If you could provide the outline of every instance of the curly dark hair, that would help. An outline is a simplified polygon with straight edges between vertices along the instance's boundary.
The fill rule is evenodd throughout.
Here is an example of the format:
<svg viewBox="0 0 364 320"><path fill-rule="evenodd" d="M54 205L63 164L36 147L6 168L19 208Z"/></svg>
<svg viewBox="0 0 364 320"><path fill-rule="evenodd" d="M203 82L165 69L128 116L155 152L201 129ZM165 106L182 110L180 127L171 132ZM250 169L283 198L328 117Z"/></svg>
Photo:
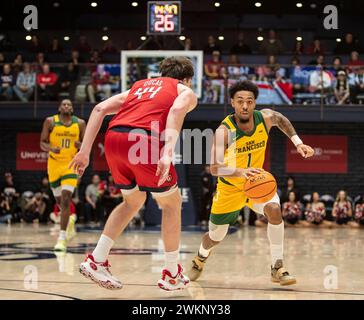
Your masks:
<svg viewBox="0 0 364 320"><path fill-rule="evenodd" d="M164 59L160 64L160 72L162 77L168 77L180 80L193 78L194 74L194 70L193 65L190 59L186 58L188 57L174 56L176 57L169 57Z"/></svg>
<svg viewBox="0 0 364 320"><path fill-rule="evenodd" d="M232 99L233 99L235 94L239 91L248 91L253 93L256 100L259 94L259 90L256 84L255 85L252 81L246 80L243 81L239 81L231 86L229 89L229 94L231 98Z"/></svg>

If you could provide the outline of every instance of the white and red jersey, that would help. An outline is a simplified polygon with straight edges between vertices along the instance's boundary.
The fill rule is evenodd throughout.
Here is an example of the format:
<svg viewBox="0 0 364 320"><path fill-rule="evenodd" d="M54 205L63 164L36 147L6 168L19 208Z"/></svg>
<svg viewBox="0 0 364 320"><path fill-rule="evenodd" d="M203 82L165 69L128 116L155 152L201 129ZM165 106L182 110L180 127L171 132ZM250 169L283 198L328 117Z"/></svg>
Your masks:
<svg viewBox="0 0 364 320"><path fill-rule="evenodd" d="M169 111L178 95L178 91L177 86L180 80L164 77L154 78L137 81L130 90L126 100L122 105L119 112L114 116L109 125L109 129L118 126L122 126L143 129L152 132L156 132L160 133L164 131L166 126L166 122Z"/></svg>

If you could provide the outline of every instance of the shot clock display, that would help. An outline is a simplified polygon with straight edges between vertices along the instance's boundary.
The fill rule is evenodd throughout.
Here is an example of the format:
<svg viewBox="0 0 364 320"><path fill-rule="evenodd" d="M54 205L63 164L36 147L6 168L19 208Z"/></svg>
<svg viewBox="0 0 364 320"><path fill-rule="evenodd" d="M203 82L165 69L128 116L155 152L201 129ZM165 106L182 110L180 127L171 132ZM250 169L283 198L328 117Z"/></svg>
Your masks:
<svg viewBox="0 0 364 320"><path fill-rule="evenodd" d="M148 1L148 26L147 35L176 35L180 34L181 30L181 1Z"/></svg>

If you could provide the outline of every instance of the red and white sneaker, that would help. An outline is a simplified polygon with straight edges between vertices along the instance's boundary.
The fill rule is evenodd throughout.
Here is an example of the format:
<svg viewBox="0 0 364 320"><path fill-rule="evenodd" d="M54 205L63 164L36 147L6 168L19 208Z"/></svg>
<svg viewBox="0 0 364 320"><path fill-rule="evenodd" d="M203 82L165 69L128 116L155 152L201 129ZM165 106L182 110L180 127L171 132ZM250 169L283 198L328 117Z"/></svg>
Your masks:
<svg viewBox="0 0 364 320"><path fill-rule="evenodd" d="M165 269L163 269L162 273L162 277L158 282L158 286L162 289L168 291L181 290L188 287L190 280L189 282L189 278L182 274L183 270L180 264L178 264L178 271L176 276L174 277L173 278L169 270Z"/></svg>
<svg viewBox="0 0 364 320"><path fill-rule="evenodd" d="M122 283L115 277L111 273L109 269L110 267L108 260L102 263L95 262L93 257L90 253L86 258L84 262L80 264L80 273L85 277L90 279L102 287L108 289L113 290L122 289Z"/></svg>

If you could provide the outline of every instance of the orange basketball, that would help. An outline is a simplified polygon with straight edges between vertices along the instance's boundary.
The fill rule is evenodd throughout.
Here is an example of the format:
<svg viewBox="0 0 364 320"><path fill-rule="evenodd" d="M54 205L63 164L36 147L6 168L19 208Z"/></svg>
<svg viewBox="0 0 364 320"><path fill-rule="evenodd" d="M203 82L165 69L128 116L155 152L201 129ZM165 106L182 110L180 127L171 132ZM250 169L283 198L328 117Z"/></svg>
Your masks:
<svg viewBox="0 0 364 320"><path fill-rule="evenodd" d="M263 171L262 173L254 175L248 179L245 183L244 187L244 191L248 198L249 198L256 203L263 203L268 201L273 198L277 190L277 184L275 179L273 175L267 171Z"/></svg>

